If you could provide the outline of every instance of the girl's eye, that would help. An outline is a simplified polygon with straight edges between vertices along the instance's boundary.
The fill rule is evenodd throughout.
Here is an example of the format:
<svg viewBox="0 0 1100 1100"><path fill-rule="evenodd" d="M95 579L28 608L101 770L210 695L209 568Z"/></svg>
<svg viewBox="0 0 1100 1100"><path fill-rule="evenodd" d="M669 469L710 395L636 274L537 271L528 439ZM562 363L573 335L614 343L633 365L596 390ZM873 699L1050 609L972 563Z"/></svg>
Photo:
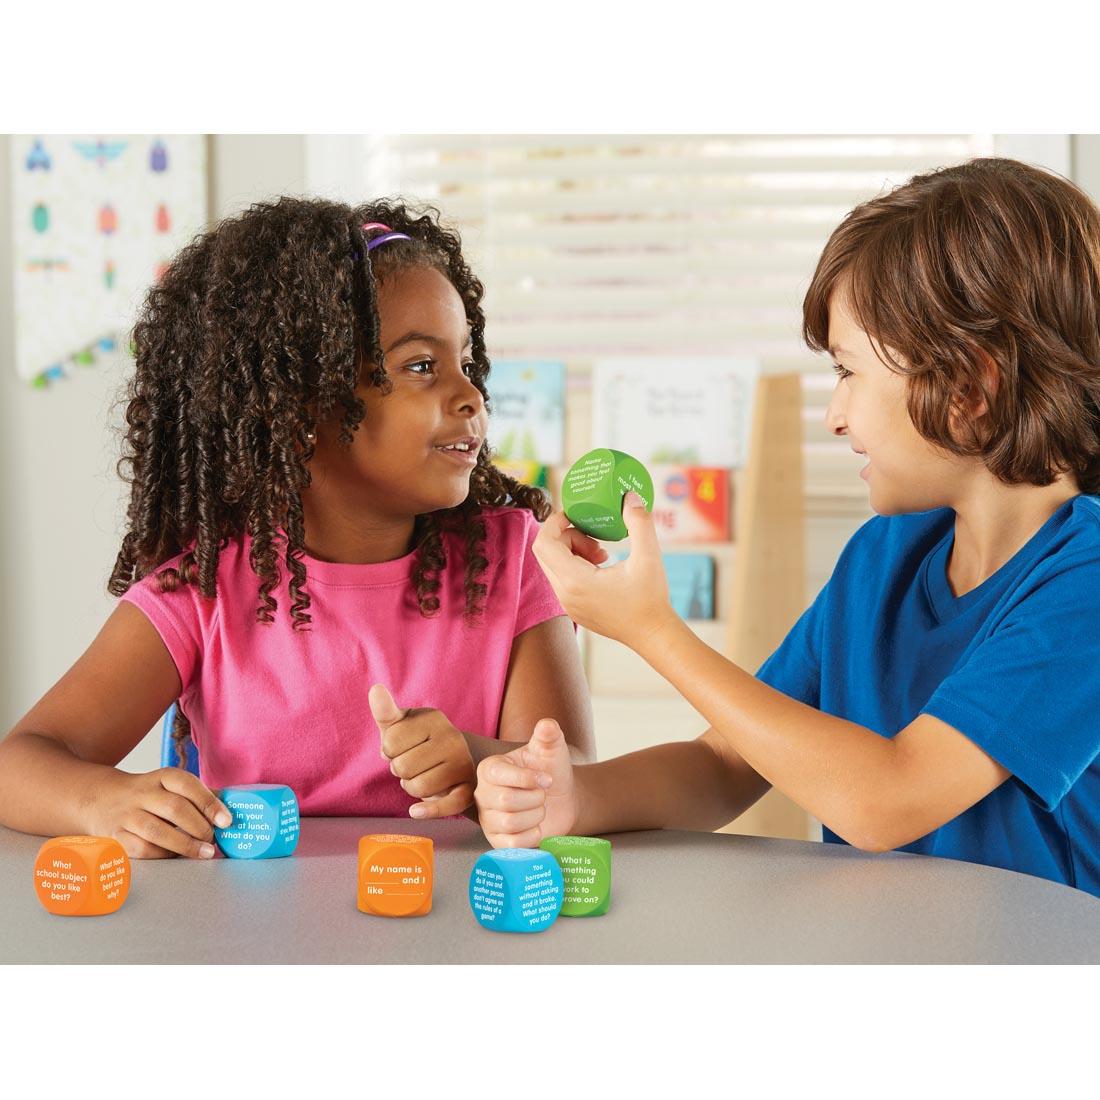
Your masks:
<svg viewBox="0 0 1100 1100"><path fill-rule="evenodd" d="M406 365L405 369L419 376L425 377L431 375L434 371L436 364L434 360L428 359ZM469 378L477 365L473 361L469 361L462 364L463 373Z"/></svg>
<svg viewBox="0 0 1100 1100"><path fill-rule="evenodd" d="M840 380L846 379L851 376L852 372L841 365L833 363L833 368Z"/></svg>

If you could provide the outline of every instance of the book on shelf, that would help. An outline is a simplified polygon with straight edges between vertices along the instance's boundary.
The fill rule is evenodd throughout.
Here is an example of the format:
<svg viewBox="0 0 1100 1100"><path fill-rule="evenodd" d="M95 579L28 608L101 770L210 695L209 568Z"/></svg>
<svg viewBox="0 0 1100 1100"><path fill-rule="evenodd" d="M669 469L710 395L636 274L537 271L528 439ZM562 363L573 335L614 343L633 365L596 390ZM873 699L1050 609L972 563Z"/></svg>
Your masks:
<svg viewBox="0 0 1100 1100"><path fill-rule="evenodd" d="M760 369L756 360L728 357L672 356L662 357L609 358L595 361L592 372L593 412L592 435L599 445L627 452L647 465L674 464L739 468L746 461L754 393Z"/></svg>
<svg viewBox="0 0 1100 1100"><path fill-rule="evenodd" d="M490 398L489 440L498 463L519 462L545 467L562 463L564 459L565 392L566 371L563 362L534 360L500 360L493 363L487 384Z"/></svg>
<svg viewBox="0 0 1100 1100"><path fill-rule="evenodd" d="M726 468L682 466L655 466L650 469L654 485L653 517L659 536L663 544L682 544L729 541L731 535L731 490L730 471Z"/></svg>
<svg viewBox="0 0 1100 1100"><path fill-rule="evenodd" d="M492 460L493 465L512 478L524 484L548 490L550 486L550 474L549 467L530 460L501 458L494 456Z"/></svg>
<svg viewBox="0 0 1100 1100"><path fill-rule="evenodd" d="M670 602L677 614L685 620L711 620L715 618L715 561L709 554L673 552L661 555L669 587ZM608 564L625 560L629 555L629 550L619 550L612 553Z"/></svg>

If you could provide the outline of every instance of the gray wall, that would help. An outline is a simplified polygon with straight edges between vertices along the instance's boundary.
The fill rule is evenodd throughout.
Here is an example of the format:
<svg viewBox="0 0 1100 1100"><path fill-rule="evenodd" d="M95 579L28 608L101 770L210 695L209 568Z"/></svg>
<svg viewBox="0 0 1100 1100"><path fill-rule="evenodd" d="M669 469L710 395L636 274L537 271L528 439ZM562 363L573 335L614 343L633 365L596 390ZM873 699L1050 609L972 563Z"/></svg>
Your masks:
<svg viewBox="0 0 1100 1100"><path fill-rule="evenodd" d="M11 139L0 136L0 507L0 606L4 613L0 652L0 732L5 732L49 689L91 642L116 602L104 589L118 548L125 505L124 488L113 471L118 452L119 399L131 364L127 357L78 371L44 391L33 389L15 376L14 361L9 165ZM209 140L210 217L219 219L258 199L305 190L305 141L301 136L223 135ZM147 737L123 764L131 770L149 770L159 764L159 734Z"/></svg>
<svg viewBox="0 0 1100 1100"><path fill-rule="evenodd" d="M11 219L8 171L10 139L3 135L0 140L0 564L0 607L4 608L0 651L0 732L5 731L58 679L88 645L115 603L104 590L118 545L124 504L121 484L112 471L119 445L111 427L119 421L115 404L130 365L126 358L77 373L46 391L33 390L15 377L12 329ZM304 137L293 135L224 135L209 139L210 218L221 218L258 199L305 191L308 154ZM841 520L816 524L810 533L811 567L825 572L857 521ZM1072 139L1073 176L1095 197L1100 198L1100 135L1083 135ZM158 765L159 738L147 737L124 764L142 771ZM1017 136L1002 142L999 152L1028 155L1034 143ZM1037 150L1029 159L1042 160L1042 135Z"/></svg>
<svg viewBox="0 0 1100 1100"><path fill-rule="evenodd" d="M1074 180L1091 195L1094 201L1100 201L1100 135L1075 135L1072 140L1072 175Z"/></svg>

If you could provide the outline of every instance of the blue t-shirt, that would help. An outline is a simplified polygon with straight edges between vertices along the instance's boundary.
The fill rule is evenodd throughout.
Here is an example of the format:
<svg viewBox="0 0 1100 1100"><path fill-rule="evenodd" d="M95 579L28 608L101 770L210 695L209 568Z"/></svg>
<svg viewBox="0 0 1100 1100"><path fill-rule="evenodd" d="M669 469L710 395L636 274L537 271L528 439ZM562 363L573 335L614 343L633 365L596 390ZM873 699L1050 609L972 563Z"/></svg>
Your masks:
<svg viewBox="0 0 1100 1100"><path fill-rule="evenodd" d="M1100 570L1100 496L1080 495L1062 505L1016 555L977 588L956 599L948 585L946 567L954 537L954 510L871 518L848 542L827 585L756 675L769 685L824 712L862 725L885 737L893 737L923 712L936 716L971 740L1012 773L1009 779L961 815L900 850L992 865L1058 881L1100 896ZM826 841L844 843L826 827Z"/></svg>

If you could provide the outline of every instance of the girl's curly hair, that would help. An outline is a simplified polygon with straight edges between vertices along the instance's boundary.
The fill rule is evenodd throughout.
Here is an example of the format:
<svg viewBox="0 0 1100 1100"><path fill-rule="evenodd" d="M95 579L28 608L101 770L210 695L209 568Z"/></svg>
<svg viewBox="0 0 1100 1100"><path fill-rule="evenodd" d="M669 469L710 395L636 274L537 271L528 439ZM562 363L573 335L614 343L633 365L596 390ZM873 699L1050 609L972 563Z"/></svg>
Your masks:
<svg viewBox="0 0 1100 1100"><path fill-rule="evenodd" d="M179 566L159 572L163 592L188 583L213 599L219 555L230 539L247 533L251 539L250 564L258 579L257 622L273 623L283 565L289 575L290 615L295 631L310 627L310 599L306 587L302 490L308 486L317 423L338 417L341 443L349 446L366 410L354 391L360 379L389 392L379 341L376 283L398 270L419 264L446 275L460 296L471 328L471 379L488 402L482 285L464 262L459 234L440 225L435 208L412 209L399 201L381 201L355 207L326 200L283 197L273 203L261 203L199 235L177 255L161 280L149 290L132 333L136 367L126 391L125 436L118 472L131 485L126 531L107 588L116 596L181 552ZM410 578L422 616L438 612L445 530L462 535L465 551L465 615L480 615L487 589L479 579L488 566L481 507L506 505L528 509L541 521L551 510L545 493L511 479L491 463L487 444L480 450L466 501L454 508L418 516L413 536L417 558ZM390 242L369 254L361 225L380 221L412 239ZM174 735L180 756L190 725L178 710Z"/></svg>

